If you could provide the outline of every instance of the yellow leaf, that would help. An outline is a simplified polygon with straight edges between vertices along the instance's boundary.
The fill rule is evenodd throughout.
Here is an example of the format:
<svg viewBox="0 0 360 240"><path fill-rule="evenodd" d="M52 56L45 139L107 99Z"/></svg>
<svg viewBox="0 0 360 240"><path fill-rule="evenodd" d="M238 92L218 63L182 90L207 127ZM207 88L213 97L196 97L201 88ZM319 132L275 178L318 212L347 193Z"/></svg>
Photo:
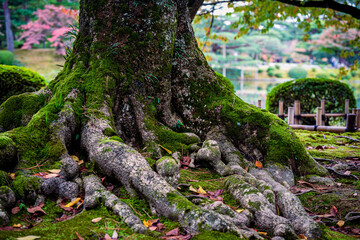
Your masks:
<svg viewBox="0 0 360 240"><path fill-rule="evenodd" d="M300 234L297 236L301 239L307 240L308 239L305 235L301 234Z"/></svg>
<svg viewBox="0 0 360 240"><path fill-rule="evenodd" d="M198 190L196 189L192 186L191 187L190 185L189 190L193 192L198 193Z"/></svg>
<svg viewBox="0 0 360 240"><path fill-rule="evenodd" d="M167 153L172 154L172 150L171 152L170 150L166 148L161 145L159 145L160 147L164 149Z"/></svg>
<svg viewBox="0 0 360 240"><path fill-rule="evenodd" d="M236 212L240 213L244 211L246 209L237 209Z"/></svg>
<svg viewBox="0 0 360 240"><path fill-rule="evenodd" d="M16 228L20 228L22 226L19 222L19 224L14 224L13 227Z"/></svg>
<svg viewBox="0 0 360 240"><path fill-rule="evenodd" d="M259 232L261 231L257 232L262 235L266 235L265 236L269 233L265 232Z"/></svg>
<svg viewBox="0 0 360 240"><path fill-rule="evenodd" d="M255 164L256 167L260 169L263 168L263 164L259 161L256 161Z"/></svg>
<svg viewBox="0 0 360 240"><path fill-rule="evenodd" d="M337 224L339 227L340 227L344 226L345 222L341 220L342 221L338 221Z"/></svg>
<svg viewBox="0 0 360 240"><path fill-rule="evenodd" d="M149 227L149 223L145 220L143 220L143 224L146 225L144 226L148 228Z"/></svg>
<svg viewBox="0 0 360 240"><path fill-rule="evenodd" d="M51 169L53 170L48 170L48 172L55 174L61 173L59 172L62 170L58 169Z"/></svg>
<svg viewBox="0 0 360 240"><path fill-rule="evenodd" d="M82 161L81 159L78 163L78 165L80 165L84 163L83 159Z"/></svg>
<svg viewBox="0 0 360 240"><path fill-rule="evenodd" d="M66 205L64 206L67 207L72 207L73 206L81 200L81 198L79 198L75 199L74 201L72 201Z"/></svg>
<svg viewBox="0 0 360 240"><path fill-rule="evenodd" d="M72 160L75 160L77 163L79 160L79 158L77 156L73 155L70 157L74 159Z"/></svg>
<svg viewBox="0 0 360 240"><path fill-rule="evenodd" d="M98 222L103 218L101 217L97 217L99 218L95 218L90 221L93 223L97 223Z"/></svg>
<svg viewBox="0 0 360 240"><path fill-rule="evenodd" d="M15 180L15 173L9 173L9 174L11 178L11 179Z"/></svg>
<svg viewBox="0 0 360 240"><path fill-rule="evenodd" d="M199 185L198 193L201 194L206 195L207 194L205 190L200 186Z"/></svg>

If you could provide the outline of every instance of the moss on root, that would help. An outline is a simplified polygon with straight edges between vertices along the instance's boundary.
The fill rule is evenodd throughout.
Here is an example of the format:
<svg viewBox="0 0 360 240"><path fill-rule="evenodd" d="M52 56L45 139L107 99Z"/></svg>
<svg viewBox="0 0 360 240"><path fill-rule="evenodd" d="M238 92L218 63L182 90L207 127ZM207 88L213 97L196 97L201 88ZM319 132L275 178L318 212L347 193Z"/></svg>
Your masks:
<svg viewBox="0 0 360 240"><path fill-rule="evenodd" d="M40 178L35 176L17 175L15 179L12 184L12 188L17 197L21 199L25 197L30 192L36 192L40 187L42 181L44 181Z"/></svg>
<svg viewBox="0 0 360 240"><path fill-rule="evenodd" d="M10 97L10 96L20 94L26 92L33 92L38 90L46 85L45 79L35 72L25 68L21 67L12 66L0 65L0 104Z"/></svg>

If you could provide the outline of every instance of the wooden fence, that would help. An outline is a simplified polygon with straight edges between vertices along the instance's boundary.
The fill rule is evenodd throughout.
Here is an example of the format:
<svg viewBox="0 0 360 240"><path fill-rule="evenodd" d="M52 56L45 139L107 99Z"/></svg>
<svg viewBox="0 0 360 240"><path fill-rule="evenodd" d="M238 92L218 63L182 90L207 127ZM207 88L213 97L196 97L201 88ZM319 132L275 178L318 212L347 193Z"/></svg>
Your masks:
<svg viewBox="0 0 360 240"><path fill-rule="evenodd" d="M284 115L283 101L279 101L279 113L276 115L282 119L288 118L288 124L294 129L300 129L312 131L317 131L340 132L351 132L360 131L360 108L353 108L351 114L349 111L349 99L345 99L345 113L326 113L325 104L325 100L321 100L321 106L317 108L316 114L305 113L301 113L301 106L300 101L294 101L294 107L288 107L288 113ZM325 126L326 117L342 117L346 119L346 127L329 126ZM316 118L316 125L301 125L301 118ZM262 104L261 100L258 100L258 107L261 108Z"/></svg>

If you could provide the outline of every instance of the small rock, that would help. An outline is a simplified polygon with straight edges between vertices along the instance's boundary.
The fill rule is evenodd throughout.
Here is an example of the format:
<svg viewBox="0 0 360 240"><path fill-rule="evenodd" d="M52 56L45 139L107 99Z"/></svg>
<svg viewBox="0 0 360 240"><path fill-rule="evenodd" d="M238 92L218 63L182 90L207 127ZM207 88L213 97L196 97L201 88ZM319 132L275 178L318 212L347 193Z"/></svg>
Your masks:
<svg viewBox="0 0 360 240"><path fill-rule="evenodd" d="M268 166L267 165L266 169L272 176L275 180L283 185L288 188L295 185L294 176L293 172L290 168L286 166L282 166L280 167L276 165L272 164Z"/></svg>
<svg viewBox="0 0 360 240"><path fill-rule="evenodd" d="M16 200L15 194L14 193L9 187L5 186L1 186L0 189L0 205L5 208L9 208L13 206L15 204Z"/></svg>
<svg viewBox="0 0 360 240"><path fill-rule="evenodd" d="M218 173L223 176L229 174L231 170L222 162L220 149L217 142L213 140L206 140L203 144L202 148L198 151L196 160L201 161L208 162L214 169Z"/></svg>
<svg viewBox="0 0 360 240"><path fill-rule="evenodd" d="M350 170L350 166L346 165L348 164L341 163L337 163L339 164L335 164L332 168L337 171L345 171Z"/></svg>
<svg viewBox="0 0 360 240"><path fill-rule="evenodd" d="M196 166L195 165L195 161L197 154L198 153L192 153L191 155L190 153L190 158L191 158L190 162L188 166L191 168L195 168Z"/></svg>
<svg viewBox="0 0 360 240"><path fill-rule="evenodd" d="M173 157L176 161L180 162L181 157L181 153L179 152L174 152L172 155L172 159Z"/></svg>
<svg viewBox="0 0 360 240"><path fill-rule="evenodd" d="M79 193L79 188L77 184L73 182L67 181L69 182L64 182L59 185L59 198L62 199L64 198L69 199L69 200L77 197Z"/></svg>
<svg viewBox="0 0 360 240"><path fill-rule="evenodd" d="M74 159L70 157L67 157L61 160L62 166L62 170L60 174L60 175L64 176L67 180L71 180L75 178L79 175L80 170L80 166L78 164Z"/></svg>
<svg viewBox="0 0 360 240"><path fill-rule="evenodd" d="M5 210L0 206L0 226L3 226L8 224L9 222L9 218Z"/></svg>
<svg viewBox="0 0 360 240"><path fill-rule="evenodd" d="M46 196L53 195L51 194L58 195L59 193L59 185L66 181L62 178L54 177L55 178L50 178L45 180L41 185L40 189L42 193Z"/></svg>
<svg viewBox="0 0 360 240"><path fill-rule="evenodd" d="M200 150L201 147L196 143L192 144L189 148L189 150L192 152L198 152L196 151Z"/></svg>
<svg viewBox="0 0 360 240"><path fill-rule="evenodd" d="M335 184L335 182L331 179L326 177L312 176L308 178L308 182L322 185L330 186L334 186Z"/></svg>
<svg viewBox="0 0 360 240"><path fill-rule="evenodd" d="M193 133L185 133L183 134L187 135L188 138L192 138L197 140L196 144L197 143L201 142L201 141L200 137Z"/></svg>
<svg viewBox="0 0 360 240"><path fill-rule="evenodd" d="M179 169L180 171L180 164L178 161L171 157L161 157L156 163L156 169L159 174L163 177L164 177L167 182L173 186L176 187L180 178Z"/></svg>

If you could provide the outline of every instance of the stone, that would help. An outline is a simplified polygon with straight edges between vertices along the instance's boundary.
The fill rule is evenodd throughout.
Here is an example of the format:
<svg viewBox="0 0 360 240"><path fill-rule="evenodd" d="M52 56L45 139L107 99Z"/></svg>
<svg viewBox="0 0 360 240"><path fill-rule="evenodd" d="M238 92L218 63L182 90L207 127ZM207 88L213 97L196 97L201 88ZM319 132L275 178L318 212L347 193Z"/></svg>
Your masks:
<svg viewBox="0 0 360 240"><path fill-rule="evenodd" d="M0 205L4 208L9 208L15 205L16 199L14 192L8 187L6 186L1 186L0 189Z"/></svg>
<svg viewBox="0 0 360 240"><path fill-rule="evenodd" d="M180 178L179 169L180 171L180 162L171 157L161 157L156 163L156 169L159 174L163 177L164 177L167 182L173 186L176 187Z"/></svg>
<svg viewBox="0 0 360 240"><path fill-rule="evenodd" d="M201 141L200 137L193 133L188 132L190 133L185 133L183 134L187 135L188 138L196 138L197 140L196 144L197 143L201 142Z"/></svg>
<svg viewBox="0 0 360 240"><path fill-rule="evenodd" d="M62 172L61 170L60 175L64 176L67 180L71 180L75 178L79 175L80 170L80 166L78 164L74 159L69 156L61 160L62 166L61 165Z"/></svg>
<svg viewBox="0 0 360 240"><path fill-rule="evenodd" d="M332 167L334 170L339 171L346 171L351 169L351 167L346 164L342 163L338 163L333 166Z"/></svg>
<svg viewBox="0 0 360 240"><path fill-rule="evenodd" d="M213 140L206 140L203 144L202 148L198 151L197 156L197 161L201 161L208 162L214 169L218 173L223 176L228 175L230 172L230 168L223 163L221 159L221 154L219 146L217 142Z"/></svg>
<svg viewBox="0 0 360 240"><path fill-rule="evenodd" d="M306 180L311 183L323 185L330 186L334 186L335 184L335 183L332 179L325 177L313 176L311 176Z"/></svg>
<svg viewBox="0 0 360 240"><path fill-rule="evenodd" d="M65 198L70 200L75 198L78 196L79 192L79 188L77 184L73 182L67 181L68 182L64 182L59 185L59 198L61 199Z"/></svg>
<svg viewBox="0 0 360 240"><path fill-rule="evenodd" d="M47 179L41 184L40 189L41 193L45 195L45 196L54 195L58 195L59 193L59 185L66 181L62 178L61 178L56 177Z"/></svg>

